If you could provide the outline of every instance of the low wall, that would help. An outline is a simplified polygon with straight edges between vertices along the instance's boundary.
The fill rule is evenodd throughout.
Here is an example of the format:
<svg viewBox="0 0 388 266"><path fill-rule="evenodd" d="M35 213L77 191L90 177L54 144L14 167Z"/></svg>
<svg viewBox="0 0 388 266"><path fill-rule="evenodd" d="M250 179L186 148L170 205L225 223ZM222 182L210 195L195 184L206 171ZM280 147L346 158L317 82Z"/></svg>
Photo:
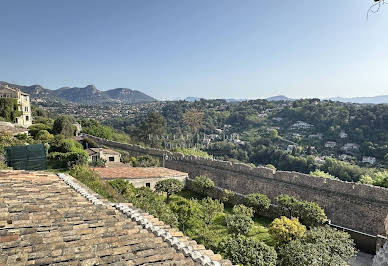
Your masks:
<svg viewBox="0 0 388 266"><path fill-rule="evenodd" d="M241 163L233 163L219 160L207 159L194 156L184 156L180 154L158 149L146 148L136 145L124 144L86 135L101 145L124 150L134 155L141 155L148 154L159 158L165 167L188 173L190 178L200 175L204 175L212 179L216 186L234 191L241 194L260 193L266 194L273 201L279 194L288 194L303 200L315 202L321 206L332 223L344 227L372 235L385 235L384 221L388 213L388 189L374 186L341 181L312 176L295 172L281 171L275 172L271 169L263 167L254 167Z"/></svg>

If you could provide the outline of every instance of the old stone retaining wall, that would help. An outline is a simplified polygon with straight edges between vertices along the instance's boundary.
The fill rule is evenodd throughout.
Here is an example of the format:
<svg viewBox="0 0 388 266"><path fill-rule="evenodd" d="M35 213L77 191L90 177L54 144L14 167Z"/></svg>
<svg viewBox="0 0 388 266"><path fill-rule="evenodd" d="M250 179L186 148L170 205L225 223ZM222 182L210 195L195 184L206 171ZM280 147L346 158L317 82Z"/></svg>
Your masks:
<svg viewBox="0 0 388 266"><path fill-rule="evenodd" d="M374 186L321 178L295 172L279 171L275 172L271 169L263 167L252 167L242 163L234 163L210 159L206 159L194 156L184 156L180 154L158 149L146 148L136 145L124 144L86 135L101 145L124 150L134 155L141 155L148 154L159 158L167 168L189 173L190 178L200 175L204 175L212 179L218 187L228 189L241 194L260 193L266 194L273 201L279 194L286 194L294 196L302 200L313 201L321 206L332 223L341 226L373 235L385 235L384 221L388 213L388 189Z"/></svg>

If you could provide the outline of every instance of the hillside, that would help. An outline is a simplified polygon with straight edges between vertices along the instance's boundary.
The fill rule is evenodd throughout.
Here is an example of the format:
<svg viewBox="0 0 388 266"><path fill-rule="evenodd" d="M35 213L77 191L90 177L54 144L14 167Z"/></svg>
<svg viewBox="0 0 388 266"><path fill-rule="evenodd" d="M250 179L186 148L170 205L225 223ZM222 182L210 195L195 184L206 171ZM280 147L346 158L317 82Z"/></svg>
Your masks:
<svg viewBox="0 0 388 266"><path fill-rule="evenodd" d="M356 97L348 98L338 97L330 98L330 100L335 101L343 102L348 103L370 104L388 104L388 95L380 95L382 96L366 97Z"/></svg>
<svg viewBox="0 0 388 266"><path fill-rule="evenodd" d="M85 87L65 87L55 90L50 90L39 85L23 86L25 85L11 84L0 80L0 84L18 88L24 92L30 94L32 102L43 102L47 103L56 102L69 102L81 104L88 104L90 105L106 103L113 103L118 102L127 104L144 103L156 101L157 100L139 91L125 88L119 88L105 91L97 89L94 85L88 85Z"/></svg>

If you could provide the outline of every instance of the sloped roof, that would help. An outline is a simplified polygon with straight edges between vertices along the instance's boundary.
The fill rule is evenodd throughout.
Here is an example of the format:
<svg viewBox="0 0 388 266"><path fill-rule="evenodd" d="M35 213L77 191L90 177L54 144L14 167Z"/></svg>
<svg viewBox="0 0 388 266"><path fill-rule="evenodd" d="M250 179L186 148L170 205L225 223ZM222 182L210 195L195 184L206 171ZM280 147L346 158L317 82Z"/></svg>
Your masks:
<svg viewBox="0 0 388 266"><path fill-rule="evenodd" d="M193 260L166 243L163 239L146 230L112 206L105 204L95 205L82 196L54 174L41 172L10 171L0 171L0 265L24 265L28 264L93 265L113 263L117 265L198 265Z"/></svg>
<svg viewBox="0 0 388 266"><path fill-rule="evenodd" d="M107 179L116 179L120 178L127 179L132 179L153 178L163 178L186 177L189 175L186 173L166 168L160 167L127 167L123 167L93 168L102 178Z"/></svg>

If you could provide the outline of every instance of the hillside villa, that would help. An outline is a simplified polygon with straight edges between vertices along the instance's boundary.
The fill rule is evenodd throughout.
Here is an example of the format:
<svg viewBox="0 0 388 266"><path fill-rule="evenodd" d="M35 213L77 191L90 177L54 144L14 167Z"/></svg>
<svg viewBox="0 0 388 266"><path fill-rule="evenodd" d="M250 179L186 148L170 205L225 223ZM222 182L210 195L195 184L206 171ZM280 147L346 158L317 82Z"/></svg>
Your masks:
<svg viewBox="0 0 388 266"><path fill-rule="evenodd" d="M21 116L16 118L13 122L18 125L26 128L30 126L32 123L32 119L30 102L30 98L29 94L27 94L16 88L12 88L7 85L3 85L2 87L0 84L0 98L8 98L17 99L17 103L19 104L19 111L23 112Z"/></svg>

